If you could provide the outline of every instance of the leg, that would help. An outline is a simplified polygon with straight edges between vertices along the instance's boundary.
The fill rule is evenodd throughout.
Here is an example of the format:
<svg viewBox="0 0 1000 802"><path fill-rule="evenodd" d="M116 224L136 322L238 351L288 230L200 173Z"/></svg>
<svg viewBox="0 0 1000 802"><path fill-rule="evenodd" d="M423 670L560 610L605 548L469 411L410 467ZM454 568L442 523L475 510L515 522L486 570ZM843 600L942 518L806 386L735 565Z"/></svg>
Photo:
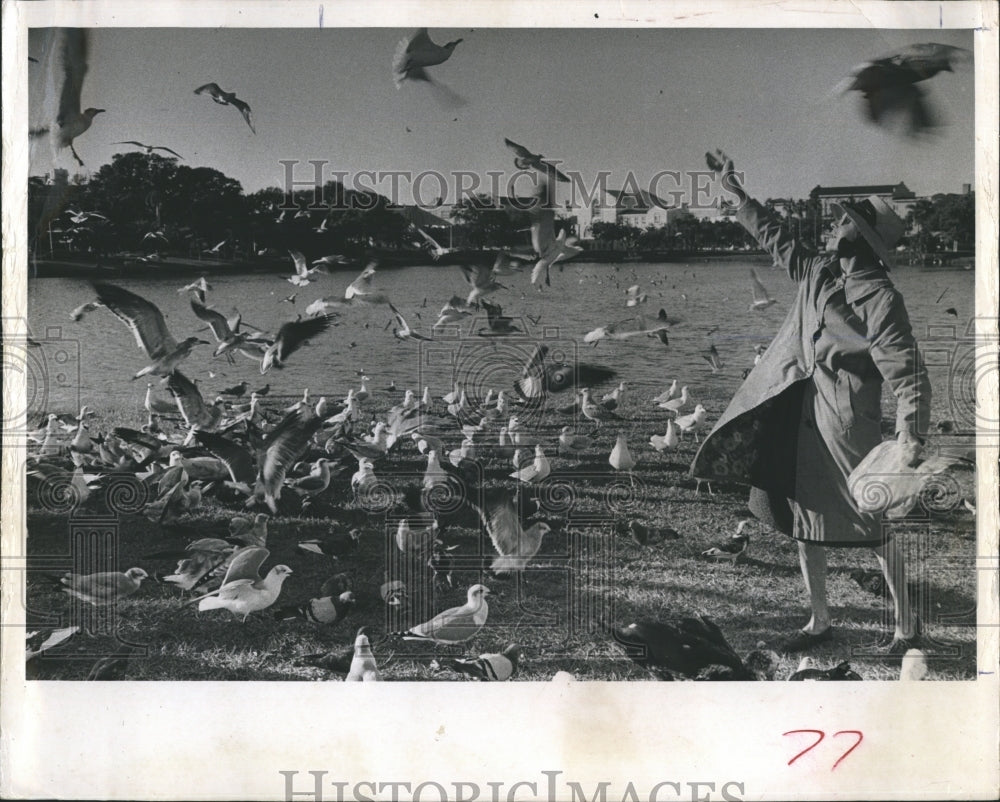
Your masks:
<svg viewBox="0 0 1000 802"><path fill-rule="evenodd" d="M803 631L809 634L816 635L820 634L829 628L831 624L831 620L827 604L826 587L827 560L824 548L818 545L799 541L798 545L799 549L800 564L806 588L810 598L812 616Z"/></svg>
<svg viewBox="0 0 1000 802"><path fill-rule="evenodd" d="M894 640L911 639L917 635L917 619L913 612L907 589L905 563L903 556L895 540L892 540L882 546L874 548L875 554L881 568L893 600L895 621Z"/></svg>
<svg viewBox="0 0 1000 802"><path fill-rule="evenodd" d="M84 163L75 150L73 143L71 142L69 146L73 156L81 167L86 165Z"/></svg>

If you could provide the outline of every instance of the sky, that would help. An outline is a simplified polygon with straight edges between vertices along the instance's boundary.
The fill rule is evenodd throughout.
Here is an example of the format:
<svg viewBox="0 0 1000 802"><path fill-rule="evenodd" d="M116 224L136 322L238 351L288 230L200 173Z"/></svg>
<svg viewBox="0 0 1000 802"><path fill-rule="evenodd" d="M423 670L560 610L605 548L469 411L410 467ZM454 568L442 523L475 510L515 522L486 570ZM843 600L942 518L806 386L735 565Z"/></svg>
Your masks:
<svg viewBox="0 0 1000 802"><path fill-rule="evenodd" d="M460 107L445 105L430 87L410 81L397 90L389 72L395 45L409 30L385 28L261 29L174 29L94 29L81 104L107 109L75 143L90 172L128 148L112 142L131 139L170 147L184 156L186 165L213 167L240 181L247 192L284 183L282 160L298 160L295 178L308 182L314 174L308 160L327 160L324 179L337 169L349 173L349 184L361 170L471 172L486 180L487 171L514 171L505 136L576 171L590 184L599 171L611 171L610 187L620 186L629 170L645 183L660 170L705 170L704 151L722 146L745 174L748 192L757 197L805 197L815 185L904 183L919 195L960 191L963 183L974 183L974 76L971 64L923 83L944 124L930 137L912 141L864 121L857 92L841 96L832 90L854 66L908 44L928 41L973 48L972 33L960 30L628 29L431 29L435 43L463 38L449 62L430 69L434 78L468 101ZM30 124L43 123L54 96L45 59L46 31L31 30L28 52L43 61L29 70ZM212 80L251 104L258 134L252 134L236 110L192 93L194 88ZM30 172L40 175L52 167L47 149L37 147ZM397 200L412 201L411 183L403 178ZM438 195L436 181L422 184L422 200ZM657 186L661 195L679 186L669 177ZM390 196L389 177L374 187Z"/></svg>

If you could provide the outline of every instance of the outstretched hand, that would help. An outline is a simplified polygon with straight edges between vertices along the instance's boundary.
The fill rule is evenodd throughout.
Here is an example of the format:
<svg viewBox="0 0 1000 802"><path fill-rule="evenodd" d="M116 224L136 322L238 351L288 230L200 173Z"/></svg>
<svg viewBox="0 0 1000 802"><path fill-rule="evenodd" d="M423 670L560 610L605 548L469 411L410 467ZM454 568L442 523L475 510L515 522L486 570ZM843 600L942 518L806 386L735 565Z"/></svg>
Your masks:
<svg viewBox="0 0 1000 802"><path fill-rule="evenodd" d="M714 171L721 180L723 188L737 196L740 204L746 201L748 196L743 188L741 179L737 177L732 159L725 154L721 149L716 149L715 154L706 151L706 161L709 168Z"/></svg>

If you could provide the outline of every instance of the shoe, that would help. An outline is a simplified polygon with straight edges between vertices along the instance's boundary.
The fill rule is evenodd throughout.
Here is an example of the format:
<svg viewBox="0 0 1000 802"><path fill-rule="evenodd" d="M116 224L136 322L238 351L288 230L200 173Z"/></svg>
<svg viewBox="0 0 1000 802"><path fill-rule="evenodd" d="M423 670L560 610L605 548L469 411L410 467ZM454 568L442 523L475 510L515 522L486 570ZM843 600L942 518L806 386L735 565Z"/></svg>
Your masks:
<svg viewBox="0 0 1000 802"><path fill-rule="evenodd" d="M780 650L786 653L799 652L808 650L819 644L832 640L834 628L831 626L819 634L812 634L801 630L781 644Z"/></svg>

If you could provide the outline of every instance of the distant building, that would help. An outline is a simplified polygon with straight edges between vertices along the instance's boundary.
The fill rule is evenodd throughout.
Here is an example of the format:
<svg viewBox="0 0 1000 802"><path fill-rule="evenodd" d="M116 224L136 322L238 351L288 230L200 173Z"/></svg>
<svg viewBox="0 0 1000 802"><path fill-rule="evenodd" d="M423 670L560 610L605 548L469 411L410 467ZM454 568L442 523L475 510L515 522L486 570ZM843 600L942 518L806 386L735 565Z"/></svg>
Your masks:
<svg viewBox="0 0 1000 802"><path fill-rule="evenodd" d="M592 237L593 224L598 222L619 224L634 227L641 230L650 226L661 227L687 212L680 206L667 202L645 190L628 191L624 189L610 190L594 198L589 205L576 209L577 225L580 235L585 238Z"/></svg>
<svg viewBox="0 0 1000 802"><path fill-rule="evenodd" d="M399 214L411 224L421 228L436 228L445 227L450 228L455 224L449 219L450 211L450 206L442 205L431 209L427 207L414 205L390 205L388 209Z"/></svg>
<svg viewBox="0 0 1000 802"><path fill-rule="evenodd" d="M883 199L901 218L905 218L919 198L902 182L892 185L865 185L826 187L816 186L810 193L810 198L819 201L824 219L832 219L834 215L832 203L853 202L859 201L874 195Z"/></svg>

